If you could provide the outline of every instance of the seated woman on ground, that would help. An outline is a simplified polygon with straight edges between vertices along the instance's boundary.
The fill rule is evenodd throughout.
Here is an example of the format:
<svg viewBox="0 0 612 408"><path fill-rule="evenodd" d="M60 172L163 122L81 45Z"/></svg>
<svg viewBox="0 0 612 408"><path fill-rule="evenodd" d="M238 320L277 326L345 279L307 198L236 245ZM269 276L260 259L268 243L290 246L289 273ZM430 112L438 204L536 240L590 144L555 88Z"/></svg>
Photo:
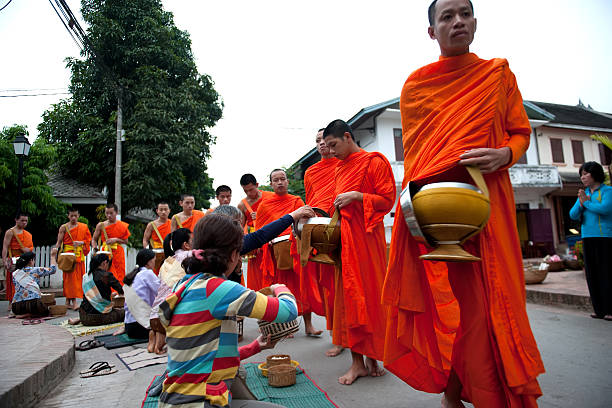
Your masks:
<svg viewBox="0 0 612 408"><path fill-rule="evenodd" d="M112 261L107 254L98 253L91 258L89 270L83 277L82 284L84 296L79 309L79 319L70 319L69 324L78 324L79 322L86 326L104 325L109 324L123 322L124 318L124 309L120 308L114 308L111 299L111 289L114 289L119 294L123 295L123 289L120 283L109 270Z"/></svg>
<svg viewBox="0 0 612 408"><path fill-rule="evenodd" d="M193 236L194 254L182 262L190 278L179 286L160 306L160 320L165 327L168 346L168 374L164 382L159 404L161 408L199 404L220 407L278 407L278 405L256 401L233 400L229 391L235 378L241 360L250 357L265 348L273 347L270 341L260 336L251 344L238 348L236 319L237 315L277 322L287 322L297 318L297 305L294 297L284 285L277 284L270 287L276 297L268 297L226 279L240 260L243 237L243 231L240 224L225 216L209 214L196 225Z"/></svg>
<svg viewBox="0 0 612 408"><path fill-rule="evenodd" d="M48 307L43 304L41 300L40 284L39 278L56 273L57 265L56 263L57 249L53 248L51 252L51 268L34 267L35 261L35 254L32 252L26 252L19 257L16 263L16 269L13 273L13 280L15 288L15 294L12 300L11 311L20 318L41 317L45 317L49 315Z"/></svg>
<svg viewBox="0 0 612 408"><path fill-rule="evenodd" d="M186 228L180 228L171 233L166 236L163 243L165 258L164 262L160 268L159 275L160 282L157 293L152 305L150 316L150 323L151 331L150 336L154 336L154 345L152 346L150 337L148 352L154 352L158 354L165 352L165 329L161 324L159 319L158 312L159 306L172 292L173 287L186 275L181 265L182 261L190 254L191 246L191 231Z"/></svg>
<svg viewBox="0 0 612 408"><path fill-rule="evenodd" d="M125 276L123 289L125 297L125 316L124 321L125 331L130 338L145 339L150 338L149 347L152 347L153 342L150 337L150 315L153 302L158 292L160 281L153 271L155 263L155 253L149 249L141 249L138 253L136 259L136 267L129 273Z"/></svg>

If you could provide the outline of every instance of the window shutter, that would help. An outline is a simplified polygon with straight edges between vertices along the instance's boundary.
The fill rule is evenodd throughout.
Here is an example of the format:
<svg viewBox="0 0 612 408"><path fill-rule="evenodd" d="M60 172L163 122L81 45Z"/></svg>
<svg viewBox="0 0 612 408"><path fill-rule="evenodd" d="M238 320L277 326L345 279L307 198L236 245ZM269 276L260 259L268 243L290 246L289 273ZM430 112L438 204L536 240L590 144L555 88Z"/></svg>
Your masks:
<svg viewBox="0 0 612 408"><path fill-rule="evenodd" d="M610 165L612 162L612 150L611 150L606 146L605 145L600 143L598 146L599 147L600 159L602 165Z"/></svg>
<svg viewBox="0 0 612 408"><path fill-rule="evenodd" d="M572 140L571 142L573 155L574 159L574 163L579 164L583 164L584 162L584 158L583 145L582 141L576 140Z"/></svg>
<svg viewBox="0 0 612 408"><path fill-rule="evenodd" d="M393 131L395 150L395 160L398 161L403 161L404 159L403 143L402 138L402 130L394 127Z"/></svg>
<svg viewBox="0 0 612 408"><path fill-rule="evenodd" d="M558 139L552 138L550 140L551 145L552 157L553 163L565 163L564 158L563 152L562 139Z"/></svg>

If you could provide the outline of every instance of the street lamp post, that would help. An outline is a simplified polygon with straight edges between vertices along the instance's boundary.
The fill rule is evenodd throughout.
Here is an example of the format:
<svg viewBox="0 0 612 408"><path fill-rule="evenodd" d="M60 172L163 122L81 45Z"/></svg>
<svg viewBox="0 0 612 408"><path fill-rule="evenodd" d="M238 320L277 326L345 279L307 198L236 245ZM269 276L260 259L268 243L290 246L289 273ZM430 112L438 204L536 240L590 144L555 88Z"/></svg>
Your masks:
<svg viewBox="0 0 612 408"><path fill-rule="evenodd" d="M28 140L23 134L18 134L13 142L14 151L17 156L19 160L18 173L17 205L17 215L21 212L22 189L23 169L23 161L25 156L26 158L29 154L31 146Z"/></svg>

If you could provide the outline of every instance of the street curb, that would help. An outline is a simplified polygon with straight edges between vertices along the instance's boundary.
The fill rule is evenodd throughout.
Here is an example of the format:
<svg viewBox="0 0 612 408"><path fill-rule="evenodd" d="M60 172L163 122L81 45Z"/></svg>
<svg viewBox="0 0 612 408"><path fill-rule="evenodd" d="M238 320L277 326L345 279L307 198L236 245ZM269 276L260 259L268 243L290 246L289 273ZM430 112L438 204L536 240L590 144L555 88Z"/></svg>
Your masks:
<svg viewBox="0 0 612 408"><path fill-rule="evenodd" d="M593 310L589 296L579 295L564 293L541 291L536 289L532 289L528 286L526 289L526 298L527 302L531 303L554 306L568 307L589 312ZM529 285L533 287L537 285Z"/></svg>
<svg viewBox="0 0 612 408"><path fill-rule="evenodd" d="M59 341L55 341L48 346L55 348L64 347L65 349L58 357L46 364L33 374L1 395L0 396L0 408L23 408L36 406L40 401L62 381L69 375L75 364L75 352L74 339L70 333L61 328L50 326L55 330L59 330L65 332L66 336ZM4 375L10 375L5 372Z"/></svg>

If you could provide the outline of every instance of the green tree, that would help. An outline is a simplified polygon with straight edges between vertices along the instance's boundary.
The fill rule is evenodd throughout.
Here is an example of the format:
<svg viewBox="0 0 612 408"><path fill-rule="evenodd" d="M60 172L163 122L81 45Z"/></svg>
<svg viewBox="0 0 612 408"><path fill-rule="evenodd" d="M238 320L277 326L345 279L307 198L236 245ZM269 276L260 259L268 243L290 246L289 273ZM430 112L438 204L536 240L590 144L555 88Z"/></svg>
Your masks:
<svg viewBox="0 0 612 408"><path fill-rule="evenodd" d="M199 206L209 206L208 198L215 196L211 181L206 172L210 144L216 140L208 131L222 116L222 103L209 76L199 74L192 54L189 34L175 27L172 14L163 10L159 0L82 0L82 15L88 24L87 35L99 59L95 59L88 53L82 53L83 59L68 59L67 64L72 73L70 89L73 97L55 105L43 115L43 121L39 126L40 136L57 147L59 167L63 173L78 180L109 189L109 200L114 200L114 183L117 103L119 95L122 101L123 125L127 140L123 143L122 206L124 212L133 208L152 208L161 199L167 200L176 208L180 193L188 192L194 195Z"/></svg>
<svg viewBox="0 0 612 408"><path fill-rule="evenodd" d="M54 243L57 237L57 229L60 224L65 221L65 205L54 197L51 189L47 184L47 177L44 170L51 168L56 159L56 153L54 147L46 143L44 139L39 138L33 143L28 157L24 159L21 210L30 216L28 229L34 236L35 245L49 244ZM14 225L14 217L17 210L18 159L14 152L12 142L18 134L28 134L25 126L19 125L4 127L0 134L0 191L0 225L4 231Z"/></svg>
<svg viewBox="0 0 612 408"><path fill-rule="evenodd" d="M598 141L604 145L604 149L607 149L612 151L612 140L609 136L598 134L591 135L591 139ZM608 173L606 174L606 178L605 183L609 185L612 183L612 164L608 164Z"/></svg>

